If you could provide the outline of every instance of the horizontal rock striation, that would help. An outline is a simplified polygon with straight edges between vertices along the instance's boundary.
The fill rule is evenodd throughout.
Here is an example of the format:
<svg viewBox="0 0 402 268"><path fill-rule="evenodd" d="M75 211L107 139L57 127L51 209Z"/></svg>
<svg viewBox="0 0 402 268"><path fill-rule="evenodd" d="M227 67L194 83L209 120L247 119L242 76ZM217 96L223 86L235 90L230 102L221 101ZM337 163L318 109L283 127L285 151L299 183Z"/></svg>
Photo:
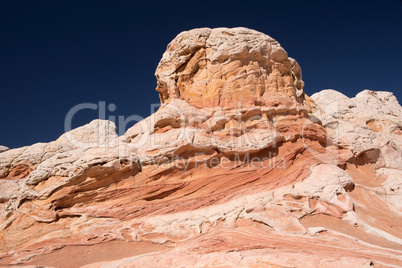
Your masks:
<svg viewBox="0 0 402 268"><path fill-rule="evenodd" d="M352 99L334 90L323 90L309 98L304 92L300 67L272 37L246 28L203 28L180 33L168 46L156 70L161 106L157 112L136 124L119 137L113 122L98 120L68 132L55 141L0 152L0 265L46 265L50 267L146 267L336 267L402 267L402 192L402 108L392 93L365 90Z"/></svg>

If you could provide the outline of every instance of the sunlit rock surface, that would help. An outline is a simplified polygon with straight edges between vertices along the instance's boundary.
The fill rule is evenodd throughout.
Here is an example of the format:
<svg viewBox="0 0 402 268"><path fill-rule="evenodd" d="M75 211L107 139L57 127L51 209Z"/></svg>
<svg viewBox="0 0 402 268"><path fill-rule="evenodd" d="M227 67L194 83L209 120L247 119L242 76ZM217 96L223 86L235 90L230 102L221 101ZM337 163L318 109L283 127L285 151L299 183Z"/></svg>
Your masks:
<svg viewBox="0 0 402 268"><path fill-rule="evenodd" d="M309 98L304 92L300 67L272 37L246 28L203 28L180 33L168 46L156 70L161 106L157 112L136 124L119 137L113 122L96 120L82 127L69 131L53 142L0 152L0 265L42 265L50 267L350 267L402 267L402 108L392 93L365 90L352 99L334 90L323 90Z"/></svg>

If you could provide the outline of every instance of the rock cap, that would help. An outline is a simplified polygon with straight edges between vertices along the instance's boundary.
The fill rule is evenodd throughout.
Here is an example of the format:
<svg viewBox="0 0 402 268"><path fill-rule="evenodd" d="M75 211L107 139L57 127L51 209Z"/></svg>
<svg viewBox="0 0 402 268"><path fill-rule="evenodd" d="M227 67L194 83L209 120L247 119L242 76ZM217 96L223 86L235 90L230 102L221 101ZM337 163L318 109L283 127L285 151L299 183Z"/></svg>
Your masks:
<svg viewBox="0 0 402 268"><path fill-rule="evenodd" d="M184 99L192 105L199 108L220 106L225 107L234 107L239 101L246 105L271 106L300 102L304 95L301 68L293 58L288 57L287 53L274 38L257 31L241 27L237 28L201 28L183 32L176 36L167 47L167 49L159 63L155 74L157 78L158 85L156 89L159 93L162 104L176 98Z"/></svg>

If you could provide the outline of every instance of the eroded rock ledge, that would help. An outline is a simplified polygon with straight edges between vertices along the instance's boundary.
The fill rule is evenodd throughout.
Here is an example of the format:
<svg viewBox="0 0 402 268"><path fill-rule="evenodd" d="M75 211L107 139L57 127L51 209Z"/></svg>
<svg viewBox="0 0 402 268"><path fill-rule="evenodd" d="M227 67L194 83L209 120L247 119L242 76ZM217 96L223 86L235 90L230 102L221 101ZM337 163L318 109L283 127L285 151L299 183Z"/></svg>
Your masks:
<svg viewBox="0 0 402 268"><path fill-rule="evenodd" d="M2 209L0 224L0 264L53 264L58 251L65 250L61 256L69 259L69 247L98 244L107 247L112 240L130 243L150 242L156 252L137 256L130 255L113 261L99 258L75 263L89 267L160 267L228 265L234 267L290 266L294 267L344 265L356 267L383 266L394 267L402 265L402 206L402 108L392 93L365 90L352 99L334 90L324 90L309 97L304 94L300 67L272 37L246 28L203 28L180 33L168 46L156 70L161 106L157 112L135 125L119 138L113 122L98 120L64 134L54 142L36 144L23 148L7 150L0 148L0 205Z"/></svg>

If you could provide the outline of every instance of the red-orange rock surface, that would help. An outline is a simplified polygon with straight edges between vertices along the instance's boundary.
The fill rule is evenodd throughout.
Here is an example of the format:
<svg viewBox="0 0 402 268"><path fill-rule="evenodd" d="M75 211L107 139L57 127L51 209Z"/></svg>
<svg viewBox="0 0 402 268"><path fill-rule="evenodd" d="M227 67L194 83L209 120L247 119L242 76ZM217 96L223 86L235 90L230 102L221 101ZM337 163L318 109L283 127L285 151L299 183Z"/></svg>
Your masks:
<svg viewBox="0 0 402 268"><path fill-rule="evenodd" d="M0 224L0 265L42 265L52 267L353 267L402 267L402 109L392 93L364 91L352 99L332 90L324 90L309 98L304 93L300 67L274 39L261 33L243 28L203 28L181 33L170 43L157 68L156 74L162 106L156 113L135 125L119 138L112 122L97 120L64 134L54 142L0 152L0 205L2 209Z"/></svg>

